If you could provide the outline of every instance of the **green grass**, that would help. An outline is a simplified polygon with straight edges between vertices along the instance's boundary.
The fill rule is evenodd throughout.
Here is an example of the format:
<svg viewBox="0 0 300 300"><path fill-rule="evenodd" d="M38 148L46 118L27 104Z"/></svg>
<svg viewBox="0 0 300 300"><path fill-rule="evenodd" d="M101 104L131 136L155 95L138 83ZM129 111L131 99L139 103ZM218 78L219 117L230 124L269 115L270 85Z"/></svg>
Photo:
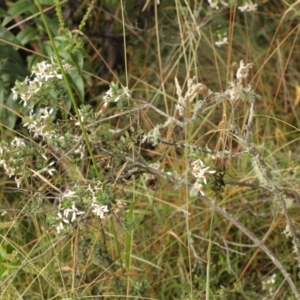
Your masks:
<svg viewBox="0 0 300 300"><path fill-rule="evenodd" d="M38 33L24 42L20 58L3 58L1 82L4 91L1 95L1 140L9 142L17 135L23 135L28 143L53 158L57 171L54 176L29 172L20 187L1 169L2 178L0 208L0 299L296 299L300 297L285 277L284 271L290 274L290 278L299 292L298 267L299 254L293 252L293 238L283 235L288 217L297 231L299 224L299 117L299 6L292 1L260 1L255 12L240 12L237 6L243 5L243 1L231 1L231 8L220 6L220 10L212 10L206 2L167 0L157 7L145 1L138 6L135 1L101 3L93 8L83 29L82 44L76 54L68 42L61 43L63 34L57 31L58 23L54 7L47 12L48 5L42 6L47 17L43 22L36 6L32 4L21 13L21 1L6 3L9 7L17 9L15 15L2 31L1 45L15 46L10 50L20 54L21 48L9 33L17 38L26 30L36 29ZM244 85L251 84L255 93L262 97L256 101L250 140L259 148L262 158L273 172L276 189L264 188L258 180L249 155L232 156L230 160L212 159L206 154L161 143L154 145L133 140L139 128L146 133L167 120L159 111L182 121L175 108L178 103L174 78L177 77L184 96L190 77L203 84L215 93L229 89L229 81L234 81L241 60L254 64ZM68 110L68 103L55 118L62 119L58 126L62 131L69 127L73 135L85 132L85 145L91 146L73 166L69 151L57 152L51 142L35 138L22 125L19 118L27 113L21 105L15 107L10 90L15 80L24 80L24 72L14 73L7 68L8 62L20 65L30 73L32 61L40 61L49 55L49 37L45 32L45 24L49 25L60 52L78 66L78 77L65 77L65 86L69 86L68 102L73 97L72 107ZM171 143L190 144L203 149L207 146L213 151L229 150L233 153L249 149L230 129L230 124L235 123L242 129L248 123L249 103L240 101L233 106L224 98L206 108L203 114L185 128L171 124L161 129L161 138ZM84 187L93 183L94 176L103 182L104 192L101 199L113 208L118 199L128 203L125 207L101 220L90 215L82 219L67 233L57 234L53 217L57 215L59 193L78 185ZM86 130L68 123L69 118L78 114L77 108L80 104L80 94L84 94L84 104L91 104L96 113L102 109L104 93L108 90L107 83L111 79L132 90L132 99L124 103L124 109L110 103L91 130ZM208 184L204 188L207 197L189 195L193 180L190 164L196 157L220 173L207 175ZM87 3L82 2L83 9L62 3L67 28L77 29L87 8ZM109 67L113 72L105 70L103 46L110 54L121 50L126 61L122 60L119 54ZM108 133L108 128L121 129L130 125L134 128L134 132L123 133L124 142ZM123 178L132 163L126 157L145 166L134 176ZM157 162L161 163L156 176L146 179L147 166ZM283 212L280 194L293 198L293 205ZM191 118L194 103L205 97L199 94L197 99L187 105L184 118ZM227 34L228 44L216 48L217 35ZM148 26L143 30L136 26L138 16L143 17ZM38 173L38 161L32 160L26 166ZM149 107L130 112L140 105L144 105L140 99L152 105L158 110ZM82 192L78 209L83 210L87 195ZM263 284L275 273L277 279L266 288ZM105 21L110 18L114 21L108 31L104 33ZM272 252L282 269L272 262L268 250ZM106 47L102 36L114 36ZM263 244L255 245L254 235Z"/></svg>

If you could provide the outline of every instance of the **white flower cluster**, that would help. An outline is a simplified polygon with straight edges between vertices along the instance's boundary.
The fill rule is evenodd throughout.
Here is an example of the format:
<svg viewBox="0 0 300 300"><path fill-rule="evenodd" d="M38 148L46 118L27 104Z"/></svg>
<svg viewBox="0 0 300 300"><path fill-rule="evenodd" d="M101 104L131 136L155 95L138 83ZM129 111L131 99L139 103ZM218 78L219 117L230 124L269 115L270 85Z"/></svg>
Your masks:
<svg viewBox="0 0 300 300"><path fill-rule="evenodd" d="M89 184L83 191L81 186L75 185L72 190L68 189L62 194L59 200L58 211L56 218L56 223L55 227L58 234L64 230L64 225L70 226L70 224L75 222L78 217L88 213L89 210L95 215L101 219L105 219L111 214L117 214L120 210L124 208L126 204L123 201L119 200L114 204L112 206L110 210L107 205L103 205L99 204L96 197L96 193L102 192L102 183L99 181L93 185ZM91 203L84 211L80 210L76 207L77 201L82 202L81 198L82 196L87 199L90 199ZM63 201L68 201L68 203L71 203L70 207L64 207L68 205Z"/></svg>
<svg viewBox="0 0 300 300"><path fill-rule="evenodd" d="M117 201L117 204L113 205L111 210L109 210L108 205L102 205L98 204L97 196L96 193L102 192L102 184L99 180L97 183L93 185L89 184L83 192L82 186L76 186L72 189L67 189L62 195L59 200L60 202L58 207L58 211L56 219L57 223L56 230L58 234L63 230L65 225L68 225L74 222L78 216L86 214L86 212L91 211L95 215L101 219L105 219L109 213L116 213L120 211L125 205L122 201ZM84 193L86 199L90 199L91 203L86 209L86 211L82 211L77 209L76 204L79 199ZM73 204L68 208L63 207L64 205L63 201L68 201ZM81 194L81 196L78 195Z"/></svg>
<svg viewBox="0 0 300 300"><path fill-rule="evenodd" d="M203 190L203 185L206 185L207 183L206 174L213 174L217 172L214 170L208 170L211 168L206 166L205 165L201 159L198 159L192 163L192 168L191 172L194 177L196 177L196 181L193 186L193 187L196 191L200 192L203 197L205 194Z"/></svg>
<svg viewBox="0 0 300 300"><path fill-rule="evenodd" d="M238 6L238 9L242 12L252 12L257 10L257 4L254 4L251 2L252 3L248 3L243 6Z"/></svg>
<svg viewBox="0 0 300 300"><path fill-rule="evenodd" d="M109 212L108 206L106 205L99 205L97 202L97 198L95 194L95 192L100 191L98 190L102 191L102 183L99 181L93 188L90 184L88 187L88 191L90 192L92 199L91 208L93 213L101 219L103 219L107 216L105 214Z"/></svg>
<svg viewBox="0 0 300 300"><path fill-rule="evenodd" d="M101 219L104 219L105 218L105 214L109 212L108 207L107 205L100 205L94 202L91 204L92 212Z"/></svg>
<svg viewBox="0 0 300 300"><path fill-rule="evenodd" d="M1 145L0 148L0 164L4 169L6 174L10 177L15 176L16 174L16 170L18 163L18 161L12 157L8 159L8 160L3 157L3 155L9 152L10 152L10 150L7 146ZM13 141L11 143L11 147L16 151L16 155L17 157L20 152L21 155L22 151L22 148L27 146L26 145L25 143L22 139L15 137Z"/></svg>
<svg viewBox="0 0 300 300"><path fill-rule="evenodd" d="M119 89L118 83L116 83L112 82L108 91L107 90L103 98L104 104L103 102L102 109L97 113L100 114L101 114L107 106L108 106L109 102L117 102L121 100L122 98L131 99L131 92L127 87L121 86Z"/></svg>
<svg viewBox="0 0 300 300"><path fill-rule="evenodd" d="M267 279L262 281L262 289L268 292L268 297L265 298L263 299L270 299L269 297L274 295L274 291L276 280L276 274L272 274L272 275L267 278Z"/></svg>
<svg viewBox="0 0 300 300"><path fill-rule="evenodd" d="M23 120L24 126L33 134L33 138L41 137L51 145L55 138L55 147L65 149L69 148L83 160L85 152L84 142L81 144L80 137L68 132L61 134L62 130L53 122L56 106L47 107L47 102L52 103L48 101L49 90L59 88L58 83L63 78L58 65L53 59L49 63L44 61L36 65L33 69L31 76L27 77L23 82L16 82L16 86L12 90L14 100L21 99L25 107L29 107L28 114ZM90 211L101 219L105 219L109 214L118 212L124 205L120 200L111 207L102 203L103 199L107 196L103 190L103 183L98 181L87 185L76 185L71 189L67 189L59 198L59 203L57 213L54 217L56 221L54 225L56 229L57 233L61 233L66 225L69 229L79 216L87 216ZM43 173L47 173L52 176L55 171L54 165L55 161L48 161L47 152L43 147L38 148L30 147L21 138L16 138L9 144L3 141L0 145L0 166L3 166L9 177L14 176L18 187L29 174L41 178ZM116 83L111 85L111 89L106 94L104 98L104 107L110 102L116 102L125 100L131 97L130 92L127 88L122 86L119 90L119 85ZM84 107L80 109L79 117L83 122L85 117L90 121L94 115L89 118L89 107ZM36 171L32 166L32 156L40 168ZM63 67L66 72L73 67L63 61ZM43 102L41 107L34 107L38 100ZM31 164L28 168L28 160Z"/></svg>
<svg viewBox="0 0 300 300"><path fill-rule="evenodd" d="M15 137L8 146L0 145L0 164L4 169L6 174L10 177L14 176L18 187L20 187L21 183L26 177L23 166L25 162L24 155L26 156L26 150L28 146L27 146L22 138ZM49 164L42 168L37 172L35 172L33 176L40 174L47 173L52 176L56 170L53 166L54 162L52 160ZM40 152L40 157L47 161L48 159L46 155Z"/></svg>
<svg viewBox="0 0 300 300"><path fill-rule="evenodd" d="M56 219L58 223L56 227L57 232L58 234L64 229L64 225L67 224L73 223L76 219L77 217L82 215L86 213L85 211L81 211L76 208L76 204L75 203L78 198L76 188L79 186L75 186L74 190L68 189L62 194L58 208L59 211L58 211ZM74 201L72 201L72 203L71 207L67 208L66 208L62 206L62 202L65 200L71 200L73 197ZM89 185L88 190L90 190L91 189ZM93 205L90 206L93 208Z"/></svg>
<svg viewBox="0 0 300 300"><path fill-rule="evenodd" d="M242 12L252 12L257 10L257 4L253 4L251 1L242 6L238 6L238 9ZM225 1L213 0L207 0L207 1L212 9L214 9L218 10L219 8L219 4L223 5L224 7L228 7L228 0L227 3Z"/></svg>
<svg viewBox="0 0 300 300"><path fill-rule="evenodd" d="M38 113L38 115L33 113L33 110L30 110L29 116L25 118L25 122L22 126L28 128L29 132L34 132L34 138L39 137L39 136L43 138L43 140L51 139L52 138L56 135L54 131L49 128L49 124L52 124L52 118L53 109L45 108L41 108Z"/></svg>
<svg viewBox="0 0 300 300"><path fill-rule="evenodd" d="M75 203L76 202L72 202L72 206L69 208L62 209L62 212L58 212L57 215L58 224L56 227L57 233L59 234L64 228L64 224L70 224L70 222L73 223L76 219L76 217L82 215L86 213L84 211L80 211L76 208ZM71 219L69 215L69 214L71 214Z"/></svg>
<svg viewBox="0 0 300 300"><path fill-rule="evenodd" d="M20 97L22 102L24 102L24 107L27 106L28 102L32 97L34 95L39 92L44 84L51 79L55 78L62 79L62 74L57 72L57 67L52 58L51 64L44 61L40 63L33 67L33 71L30 77L26 77L24 81L20 83L19 88L16 87L12 88L13 95L13 99L16 100ZM65 62L63 62L63 67L65 71L71 70L72 66Z"/></svg>
<svg viewBox="0 0 300 300"><path fill-rule="evenodd" d="M218 10L219 8L218 3L219 5L219 1L217 0L208 0L208 2L211 8L214 9ZM229 4L224 1L220 1L220 4L226 7L229 6L227 5Z"/></svg>

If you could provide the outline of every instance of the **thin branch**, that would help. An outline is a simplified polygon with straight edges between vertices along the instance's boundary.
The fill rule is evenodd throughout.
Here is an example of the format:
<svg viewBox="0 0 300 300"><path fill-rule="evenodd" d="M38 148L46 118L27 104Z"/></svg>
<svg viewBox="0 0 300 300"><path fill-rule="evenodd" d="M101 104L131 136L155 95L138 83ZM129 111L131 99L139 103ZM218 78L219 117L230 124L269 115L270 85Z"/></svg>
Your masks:
<svg viewBox="0 0 300 300"><path fill-rule="evenodd" d="M287 281L293 293L298 300L300 300L300 295L294 283L289 274L278 260L265 244L260 240L241 223L234 217L226 212L224 209L219 206L212 200L200 194L197 196L205 203L210 206L212 210L214 210L219 214L232 223L240 230L258 246L262 251L266 253L266 254L280 271L283 275L284 277Z"/></svg>

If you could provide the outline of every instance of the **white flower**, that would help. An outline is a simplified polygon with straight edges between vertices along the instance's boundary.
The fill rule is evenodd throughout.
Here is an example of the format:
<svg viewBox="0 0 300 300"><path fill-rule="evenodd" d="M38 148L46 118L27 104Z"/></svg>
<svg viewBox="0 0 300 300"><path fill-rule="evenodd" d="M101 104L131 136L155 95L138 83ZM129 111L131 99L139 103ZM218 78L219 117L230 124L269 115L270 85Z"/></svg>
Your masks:
<svg viewBox="0 0 300 300"><path fill-rule="evenodd" d="M105 103L104 102L105 108L106 106L113 95L113 92L111 88L107 91L106 90L105 97L104 95L103 99Z"/></svg>
<svg viewBox="0 0 300 300"><path fill-rule="evenodd" d="M21 183L23 179L22 177L19 178L15 177L15 179L18 189L21 185Z"/></svg>
<svg viewBox="0 0 300 300"><path fill-rule="evenodd" d="M249 3L251 4L246 4L243 6L238 6L238 9L242 12L249 12L256 11L257 9L257 4Z"/></svg>
<svg viewBox="0 0 300 300"><path fill-rule="evenodd" d="M68 218L69 213L73 214L72 215L71 220L71 222L74 222L75 221L77 216L80 215L82 215L86 213L83 211L79 211L75 206L75 202L72 202L72 207L67 209L66 210L65 208L63 213L66 218Z"/></svg>
<svg viewBox="0 0 300 300"><path fill-rule="evenodd" d="M123 92L126 96L127 98L131 98L131 91L127 88L129 87L126 87L122 86Z"/></svg>
<svg viewBox="0 0 300 300"><path fill-rule="evenodd" d="M16 169L10 166L5 164L6 165L3 165L4 168L7 175L10 177L14 176L16 173Z"/></svg>
<svg viewBox="0 0 300 300"><path fill-rule="evenodd" d="M84 157L85 149L84 145L81 145L73 152L80 155L80 159L83 159Z"/></svg>
<svg viewBox="0 0 300 300"><path fill-rule="evenodd" d="M216 42L215 41L215 45L218 47L221 47L223 45L228 44L228 39L229 38L225 37L223 39Z"/></svg>
<svg viewBox="0 0 300 300"><path fill-rule="evenodd" d="M104 219L105 217L105 213L108 213L109 211L107 205L105 205L101 206L95 203L93 203L91 204L92 210L92 212L98 216L101 218L99 219Z"/></svg>
<svg viewBox="0 0 300 300"><path fill-rule="evenodd" d="M21 94L21 100L20 102L24 101L24 107L28 106L27 105L27 101L31 98L32 94L32 92L28 92L24 94Z"/></svg>
<svg viewBox="0 0 300 300"><path fill-rule="evenodd" d="M218 11L219 8L217 4L218 4L218 1L214 2L216 1L208 0L208 2L211 8L213 9L217 9Z"/></svg>
<svg viewBox="0 0 300 300"><path fill-rule="evenodd" d="M193 186L193 187L196 191L200 192L203 197L205 195L203 189L202 191L203 185L203 184L207 184L207 180L205 176L208 172L208 174L213 174L217 172L214 170L210 170L209 171L210 167L206 167L201 159L198 159L192 163L192 169L191 173L196 177L196 181Z"/></svg>
<svg viewBox="0 0 300 300"><path fill-rule="evenodd" d="M16 137L15 137L11 143L12 146L17 147L21 147L19 146L25 147L26 145L23 139Z"/></svg>
<svg viewBox="0 0 300 300"><path fill-rule="evenodd" d="M204 196L205 196L205 194L203 190L202 191L203 185L196 181L193 186L193 187L198 193L199 191L201 195Z"/></svg>
<svg viewBox="0 0 300 300"><path fill-rule="evenodd" d="M56 168L51 168L46 171L52 176L53 174L53 172L57 171L54 169ZM52 161L54 162L52 162L47 166L50 167L56 162Z"/></svg>
<svg viewBox="0 0 300 300"><path fill-rule="evenodd" d="M68 190L65 191L62 196L62 199L67 198L74 197L72 196L76 195L76 192L72 191L68 189Z"/></svg>
<svg viewBox="0 0 300 300"><path fill-rule="evenodd" d="M59 212L58 213L56 218L59 222L58 226L56 228L58 235L64 228L64 223L69 224L69 220Z"/></svg>
<svg viewBox="0 0 300 300"><path fill-rule="evenodd" d="M18 99L18 92L16 91L16 87L15 87L11 89L13 93L13 99L14 101Z"/></svg>
<svg viewBox="0 0 300 300"><path fill-rule="evenodd" d="M52 109L46 108L42 108L41 110L40 108L39 114L39 118L42 119L50 119L52 118L53 108Z"/></svg>
<svg viewBox="0 0 300 300"><path fill-rule="evenodd" d="M4 155L2 154L4 153L9 149L5 146L0 146L0 155Z"/></svg>
<svg viewBox="0 0 300 300"><path fill-rule="evenodd" d="M203 179L203 183L206 184L208 184L207 183L206 176L205 178L206 173L211 174L213 174L217 172L214 170L210 170L209 171L210 167L206 167L200 158L192 163L192 171L191 171L194 176L198 179Z"/></svg>
<svg viewBox="0 0 300 300"><path fill-rule="evenodd" d="M56 169L55 168L51 168L51 166L56 162L52 161L54 162L51 162L48 164L49 165L40 170L40 173L48 172L51 176L53 176L53 172L56 172Z"/></svg>

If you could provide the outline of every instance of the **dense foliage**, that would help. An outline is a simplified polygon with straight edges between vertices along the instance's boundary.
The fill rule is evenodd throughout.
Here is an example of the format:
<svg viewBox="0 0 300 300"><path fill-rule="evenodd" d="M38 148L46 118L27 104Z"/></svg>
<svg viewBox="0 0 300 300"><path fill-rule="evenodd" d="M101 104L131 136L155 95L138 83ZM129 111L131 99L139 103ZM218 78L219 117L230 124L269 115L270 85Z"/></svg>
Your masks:
<svg viewBox="0 0 300 300"><path fill-rule="evenodd" d="M210 0L206 1L163 0L159 1L99 1L18 0L0 2L2 22L0 28L0 112L1 120L0 169L2 179L0 209L0 299L300 299L299 271L300 263L299 216L299 105L300 101L299 42L299 1Z"/></svg>

